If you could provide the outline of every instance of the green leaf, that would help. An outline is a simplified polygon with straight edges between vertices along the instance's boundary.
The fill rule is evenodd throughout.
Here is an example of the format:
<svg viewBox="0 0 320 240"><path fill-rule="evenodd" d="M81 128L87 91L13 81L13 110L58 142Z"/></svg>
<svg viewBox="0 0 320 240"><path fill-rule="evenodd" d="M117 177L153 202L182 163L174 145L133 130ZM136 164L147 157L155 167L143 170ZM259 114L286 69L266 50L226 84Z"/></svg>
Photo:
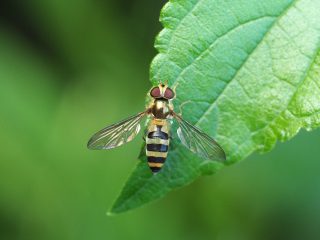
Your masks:
<svg viewBox="0 0 320 240"><path fill-rule="evenodd" d="M302 127L310 130L320 125L320 1L312 0L271 0L267 1L253 0L178 0L167 3L161 12L161 21L164 26L156 41L156 47L159 52L151 64L151 77L153 85L160 81L169 80L169 84L177 87L176 107L188 100L192 101L184 106L183 117L214 137L226 151L228 164L238 162L254 152L264 152L272 149L277 140L284 141L294 137ZM201 175L212 174L222 167L218 164L200 159L179 144L178 140L174 138L169 156L163 169L159 174L152 176L147 166L145 158L138 164L112 208L111 213L121 213L135 208L162 197L172 190L189 184Z"/></svg>

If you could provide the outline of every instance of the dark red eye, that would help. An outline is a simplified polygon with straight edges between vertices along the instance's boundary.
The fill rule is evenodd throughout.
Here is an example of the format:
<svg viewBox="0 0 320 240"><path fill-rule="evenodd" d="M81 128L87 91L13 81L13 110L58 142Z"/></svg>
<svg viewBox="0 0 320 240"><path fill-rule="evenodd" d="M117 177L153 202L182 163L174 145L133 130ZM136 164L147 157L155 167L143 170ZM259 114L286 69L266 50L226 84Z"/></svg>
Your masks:
<svg viewBox="0 0 320 240"><path fill-rule="evenodd" d="M158 98L161 96L160 90L159 87L156 87L152 89L150 93L151 97Z"/></svg>
<svg viewBox="0 0 320 240"><path fill-rule="evenodd" d="M168 88L165 90L164 96L166 99L170 99L174 98L175 95L172 89Z"/></svg>

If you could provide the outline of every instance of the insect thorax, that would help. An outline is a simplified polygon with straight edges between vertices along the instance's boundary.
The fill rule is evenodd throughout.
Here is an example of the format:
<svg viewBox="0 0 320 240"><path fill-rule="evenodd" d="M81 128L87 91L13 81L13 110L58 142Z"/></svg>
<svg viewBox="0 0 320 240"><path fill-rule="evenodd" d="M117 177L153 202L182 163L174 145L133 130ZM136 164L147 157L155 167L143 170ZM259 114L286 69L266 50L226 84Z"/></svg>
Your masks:
<svg viewBox="0 0 320 240"><path fill-rule="evenodd" d="M168 116L170 112L169 104L170 106L170 104L168 100L159 99L155 99L153 104L151 108L151 111L154 117L160 119L166 119Z"/></svg>

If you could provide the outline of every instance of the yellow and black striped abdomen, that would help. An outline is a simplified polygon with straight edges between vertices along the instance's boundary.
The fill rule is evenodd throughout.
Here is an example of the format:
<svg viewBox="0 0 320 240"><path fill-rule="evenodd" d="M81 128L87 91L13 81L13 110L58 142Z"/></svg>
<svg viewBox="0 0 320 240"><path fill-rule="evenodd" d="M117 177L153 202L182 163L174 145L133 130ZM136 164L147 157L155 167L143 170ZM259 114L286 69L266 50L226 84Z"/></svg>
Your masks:
<svg viewBox="0 0 320 240"><path fill-rule="evenodd" d="M166 120L163 120L159 122L157 122L153 120L150 124L148 130L148 132L146 138L146 155L148 160L148 164L153 173L160 171L167 157L168 150L169 146L169 131L168 124Z"/></svg>

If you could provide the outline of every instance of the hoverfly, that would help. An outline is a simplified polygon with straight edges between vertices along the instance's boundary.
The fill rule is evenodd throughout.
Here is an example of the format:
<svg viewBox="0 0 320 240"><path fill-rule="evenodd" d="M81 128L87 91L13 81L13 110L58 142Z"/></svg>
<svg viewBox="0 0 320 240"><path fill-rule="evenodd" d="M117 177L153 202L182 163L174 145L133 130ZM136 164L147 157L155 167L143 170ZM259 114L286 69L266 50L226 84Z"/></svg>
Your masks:
<svg viewBox="0 0 320 240"><path fill-rule="evenodd" d="M226 158L224 150L219 145L216 141L196 127L186 121L178 114L174 112L172 101L175 97L175 91L166 84L161 83L150 90L149 94L152 99L150 105L146 110L117 123L107 127L101 130L92 136L87 145L89 149L111 149L122 145L133 140L140 130L140 124L147 115L150 119L145 137L146 145L146 155L148 160L148 164L152 172L156 173L160 171L167 157L170 139L170 128L172 119L175 119L179 125L177 132L179 138L184 146L201 157L210 160L219 161L223 162Z"/></svg>

